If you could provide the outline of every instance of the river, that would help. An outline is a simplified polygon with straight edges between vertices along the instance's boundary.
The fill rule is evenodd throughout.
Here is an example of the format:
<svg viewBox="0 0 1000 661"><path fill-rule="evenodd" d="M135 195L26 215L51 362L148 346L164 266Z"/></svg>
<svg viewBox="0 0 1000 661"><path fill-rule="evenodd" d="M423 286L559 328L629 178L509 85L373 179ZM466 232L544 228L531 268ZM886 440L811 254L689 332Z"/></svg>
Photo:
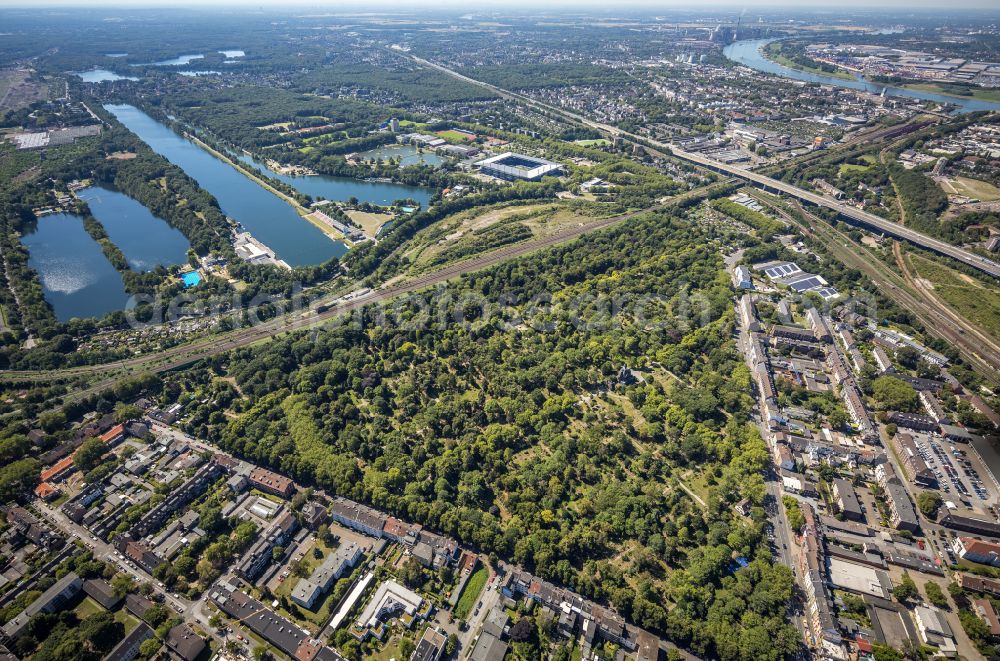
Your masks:
<svg viewBox="0 0 1000 661"><path fill-rule="evenodd" d="M78 196L87 203L93 215L104 227L112 243L118 247L125 256L131 269L135 271L149 271L160 265L171 266L187 262L188 241L182 233L151 213L145 206L121 192L101 187L91 187L79 191Z"/></svg>
<svg viewBox="0 0 1000 661"><path fill-rule="evenodd" d="M398 199L415 199L425 210L428 206L434 191L426 187L406 185L390 182L371 182L351 178L325 175L290 175L278 173L268 168L266 164L256 160L244 153L236 158L244 162L314 198L319 197L336 201L345 201L353 197L360 201L381 205L388 205Z"/></svg>
<svg viewBox="0 0 1000 661"><path fill-rule="evenodd" d="M104 107L156 152L182 169L217 199L223 213L237 221L256 238L275 251L277 257L292 266L314 265L347 253L347 247L343 242L332 240L320 230L301 217L290 204L257 184L230 164L218 158L131 105L109 105Z"/></svg>
<svg viewBox="0 0 1000 661"><path fill-rule="evenodd" d="M25 230L21 240L29 252L28 264L38 273L46 300L50 303L58 320L67 321L73 318L101 317L110 312L125 309L128 298L120 275L105 257L100 246L86 233L80 216L60 213L42 217Z"/></svg>
<svg viewBox="0 0 1000 661"><path fill-rule="evenodd" d="M777 39L771 38L739 41L729 45L723 50L723 54L730 59L757 70L801 81L849 88L879 94L884 89L887 95L930 101L957 106L960 112L969 112L989 110L1000 110L1000 103L975 99L951 96L872 83L861 79L850 80L798 70L779 64L766 58L762 52L763 46Z"/></svg>

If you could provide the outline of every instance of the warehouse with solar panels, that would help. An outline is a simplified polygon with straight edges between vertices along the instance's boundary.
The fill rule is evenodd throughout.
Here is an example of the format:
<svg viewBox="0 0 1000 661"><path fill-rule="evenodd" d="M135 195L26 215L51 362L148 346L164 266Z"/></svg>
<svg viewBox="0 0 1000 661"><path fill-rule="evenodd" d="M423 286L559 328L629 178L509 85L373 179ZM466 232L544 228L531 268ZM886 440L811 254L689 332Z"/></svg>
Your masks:
<svg viewBox="0 0 1000 661"><path fill-rule="evenodd" d="M822 276L804 271L794 262L780 261L775 261L754 265L754 269L762 272L772 281L788 287L799 294L809 291L813 292L828 300L835 298L839 295L838 291L830 285Z"/></svg>

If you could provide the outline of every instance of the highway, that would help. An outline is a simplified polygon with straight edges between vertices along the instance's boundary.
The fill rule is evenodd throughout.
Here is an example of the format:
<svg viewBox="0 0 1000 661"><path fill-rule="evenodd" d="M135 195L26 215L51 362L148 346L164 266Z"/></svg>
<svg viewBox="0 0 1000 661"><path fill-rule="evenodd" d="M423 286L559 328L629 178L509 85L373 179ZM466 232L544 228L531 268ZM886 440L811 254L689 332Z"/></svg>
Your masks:
<svg viewBox="0 0 1000 661"><path fill-rule="evenodd" d="M927 300L912 292L906 280L887 266L876 256L825 221L802 211L802 222L761 194L756 198L785 220L800 227L807 236L823 245L835 258L850 268L854 268L865 274L882 293L902 308L911 312L923 323L928 332L950 343L958 348L964 359L988 381L1000 384L1000 353L991 349L993 342L985 343L976 338L980 332L960 317L940 308L934 300Z"/></svg>
<svg viewBox="0 0 1000 661"><path fill-rule="evenodd" d="M845 204L833 198L811 192L765 175L723 163L692 152L688 152L670 143L665 143L633 134L613 126L594 121L580 115L562 109L466 76L444 66L415 56L407 56L415 62L438 70L460 80L481 86L505 97L515 99L537 109L556 114L611 135L626 138L638 144L650 144L670 152L675 157L714 171L738 178L770 191L776 191L814 205L834 210L843 217L873 230L905 240L926 249L957 260L984 272L996 278L1000 278L1000 264L948 243L931 237L880 217Z"/></svg>
<svg viewBox="0 0 1000 661"><path fill-rule="evenodd" d="M761 174L727 165L701 155L684 151L672 145L665 145L676 157L693 162L713 170L743 179L766 190L778 192L811 204L833 210L856 223L884 234L899 238L936 253L952 258L982 271L996 278L1000 278L1000 264L948 243L931 237L829 197L811 192Z"/></svg>

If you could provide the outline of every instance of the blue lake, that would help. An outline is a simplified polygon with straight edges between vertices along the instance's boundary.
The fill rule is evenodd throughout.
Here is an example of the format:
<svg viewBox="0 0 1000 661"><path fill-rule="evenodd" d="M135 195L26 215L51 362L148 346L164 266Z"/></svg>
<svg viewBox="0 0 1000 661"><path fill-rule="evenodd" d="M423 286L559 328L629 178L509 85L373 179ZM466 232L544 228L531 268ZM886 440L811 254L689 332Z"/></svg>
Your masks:
<svg viewBox="0 0 1000 661"><path fill-rule="evenodd" d="M195 60L204 58L204 54L189 54L185 55L181 55L175 58L160 61L156 62L136 65L137 66L180 66L189 64Z"/></svg>
<svg viewBox="0 0 1000 661"><path fill-rule="evenodd" d="M955 105L962 112L970 112L986 110L1000 110L1000 103L945 95L872 83L862 79L849 80L797 70L777 63L768 59L762 52L764 46L776 40L772 38L738 41L724 48L723 54L729 59L757 70L801 81L855 89L877 94L883 91L888 95Z"/></svg>
<svg viewBox="0 0 1000 661"><path fill-rule="evenodd" d="M104 69L95 68L91 70L82 72L73 72L73 74L81 78L83 82L94 83L123 80L128 80L135 81L139 80L137 77L123 76Z"/></svg>
<svg viewBox="0 0 1000 661"><path fill-rule="evenodd" d="M280 174L268 168L264 163L258 161L243 153L237 158L278 179L313 198L322 197L329 200L344 201L353 197L362 202L389 206L395 200L411 198L421 203L422 207L426 210L435 191L425 187L405 185L391 182L369 182L346 177L339 177L324 175L314 175L308 176Z"/></svg>
<svg viewBox="0 0 1000 661"><path fill-rule="evenodd" d="M128 298L120 275L105 257L100 246L85 232L81 217L69 214L55 214L39 218L34 226L25 230L21 240L29 252L28 263L39 275L45 297L53 308L57 319L67 321L72 318L100 317L110 312L125 309Z"/></svg>
<svg viewBox="0 0 1000 661"><path fill-rule="evenodd" d="M103 225L111 240L124 254L132 271L149 271L159 265L168 266L185 263L187 259L186 252L190 244L182 233L151 213L146 207L123 193L101 187L91 187L78 192L78 196L88 203L92 213Z"/></svg>
<svg viewBox="0 0 1000 661"><path fill-rule="evenodd" d="M413 145L385 145L356 155L360 160L373 161L379 160L386 161L398 159L400 165L404 167L413 165L424 164L435 166L442 164L446 159L431 151L422 151Z"/></svg>
<svg viewBox="0 0 1000 661"><path fill-rule="evenodd" d="M255 183L228 163L221 160L131 105L109 105L104 107L155 151L182 169L217 199L221 209L226 215L237 221L256 238L274 250L277 256L292 266L314 265L346 253L347 247L344 243L332 240L317 228L301 217L290 204Z"/></svg>

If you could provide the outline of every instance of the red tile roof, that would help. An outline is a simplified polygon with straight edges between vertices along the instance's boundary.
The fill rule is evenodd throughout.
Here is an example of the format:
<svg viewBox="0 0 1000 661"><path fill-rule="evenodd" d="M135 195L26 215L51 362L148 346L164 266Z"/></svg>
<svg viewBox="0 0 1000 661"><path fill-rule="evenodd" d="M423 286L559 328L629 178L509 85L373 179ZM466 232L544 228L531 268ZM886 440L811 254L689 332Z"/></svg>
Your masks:
<svg viewBox="0 0 1000 661"><path fill-rule="evenodd" d="M44 500L58 493L59 490L48 482L42 482L34 489L36 496Z"/></svg>
<svg viewBox="0 0 1000 661"><path fill-rule="evenodd" d="M100 437L103 442L108 443L112 442L120 436L124 434L125 429L123 424L119 424L112 428Z"/></svg>
<svg viewBox="0 0 1000 661"><path fill-rule="evenodd" d="M47 482L72 468L75 454L75 451L74 453L64 458L45 470L41 471L40 476L41 481Z"/></svg>

